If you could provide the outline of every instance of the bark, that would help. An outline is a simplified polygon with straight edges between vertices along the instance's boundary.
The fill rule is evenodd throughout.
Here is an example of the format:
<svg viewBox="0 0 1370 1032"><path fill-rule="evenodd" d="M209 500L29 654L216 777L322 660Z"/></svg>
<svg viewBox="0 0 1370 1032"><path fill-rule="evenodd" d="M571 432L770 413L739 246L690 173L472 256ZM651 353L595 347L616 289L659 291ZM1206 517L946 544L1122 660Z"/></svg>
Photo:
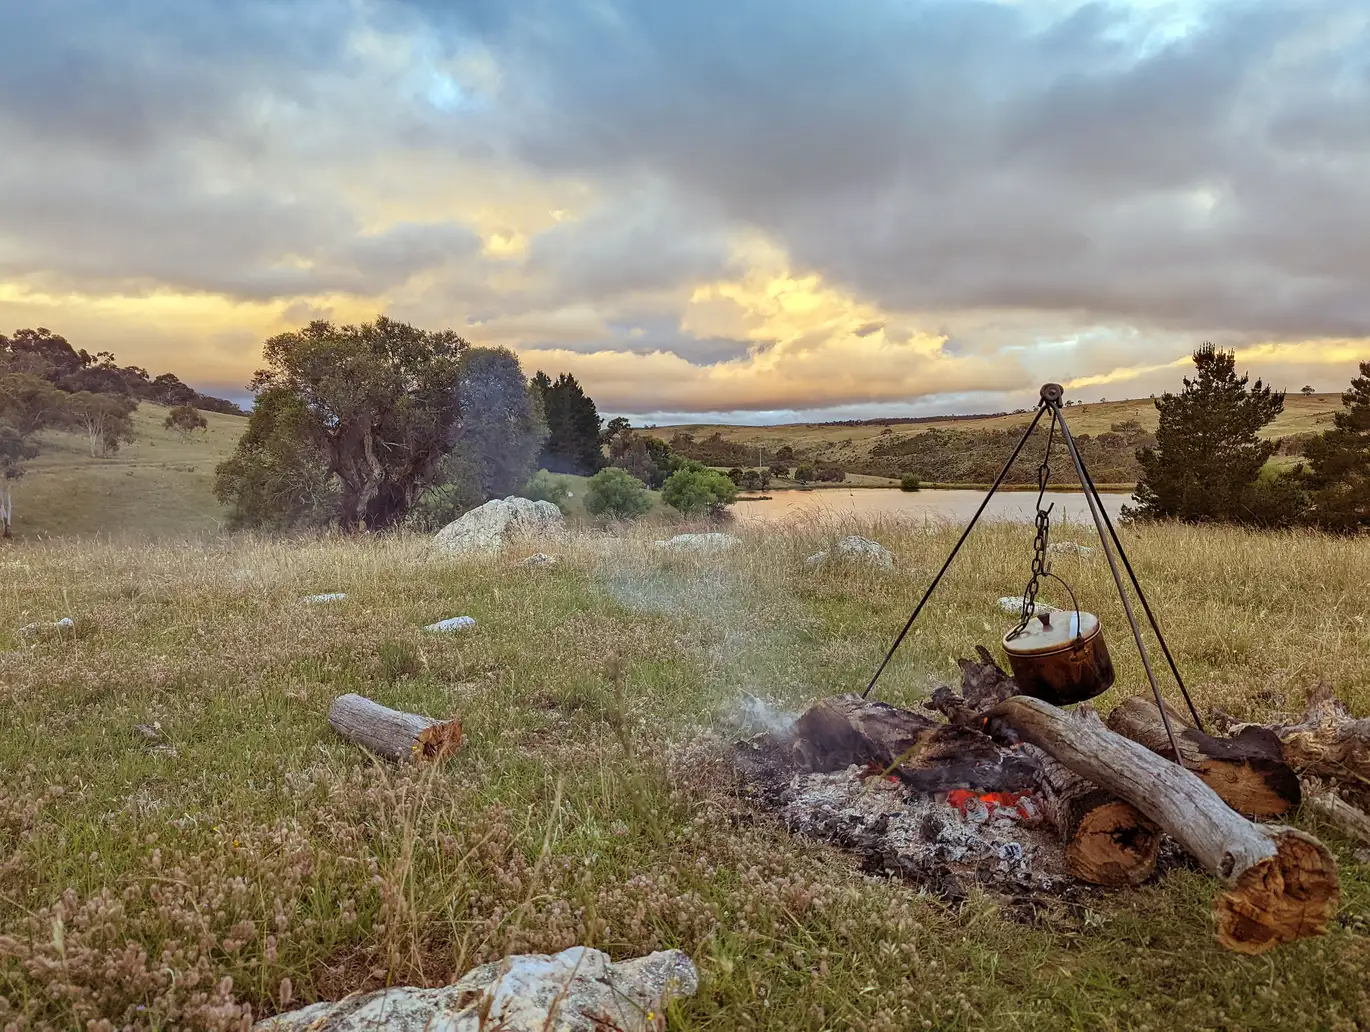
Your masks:
<svg viewBox="0 0 1370 1032"><path fill-rule="evenodd" d="M958 663L962 672L961 694L957 695L948 685L935 688L924 708L943 714L950 723L968 727L978 727L983 712L1002 701L1020 693L1016 682L998 666L993 657L983 646L977 646L978 660L959 659Z"/></svg>
<svg viewBox="0 0 1370 1032"><path fill-rule="evenodd" d="M1046 752L1030 744L1021 748L1035 763L1038 769L1036 784L1044 812L1064 841L1068 869L1073 877L1094 884L1113 887L1139 885L1151 877L1155 870L1161 838L1160 830L1133 806L1081 777Z"/></svg>
<svg viewBox="0 0 1370 1032"><path fill-rule="evenodd" d="M459 748L462 740L461 720L444 721L390 709L357 694L346 694L334 700L329 715L329 724L339 735L373 753L395 761L421 763L441 761Z"/></svg>
<svg viewBox="0 0 1370 1032"><path fill-rule="evenodd" d="M1207 785L1194 774L1133 741L1108 730L1091 707L1082 706L1071 714L1036 699L1021 696L1006 700L987 714L989 726L999 734L1010 728L1015 736L1036 746L1078 774L1130 804L1166 832L1221 881L1224 890L1216 902L1219 942L1228 949L1247 954L1262 953L1276 945L1323 933L1341 898L1336 864L1329 850L1315 838L1293 828L1256 825L1236 813Z"/></svg>
<svg viewBox="0 0 1370 1032"><path fill-rule="evenodd" d="M980 791L1020 791L1032 788L1036 768L1029 759L1000 747L979 731L934 721L919 714L852 694L825 699L806 712L796 723L791 748L796 767L807 772L828 772L847 768L853 764L891 771L914 791L933 792L964 788Z"/></svg>
<svg viewBox="0 0 1370 1032"><path fill-rule="evenodd" d="M1297 808L1301 799L1298 777L1284 760L1284 750L1278 738L1267 729L1252 727L1229 739L1214 738L1186 724L1176 710L1166 707L1185 767L1202 779L1233 809L1253 819L1271 818ZM1152 700L1133 696L1116 707L1107 718L1108 728L1171 760L1175 757L1158 708Z"/></svg>

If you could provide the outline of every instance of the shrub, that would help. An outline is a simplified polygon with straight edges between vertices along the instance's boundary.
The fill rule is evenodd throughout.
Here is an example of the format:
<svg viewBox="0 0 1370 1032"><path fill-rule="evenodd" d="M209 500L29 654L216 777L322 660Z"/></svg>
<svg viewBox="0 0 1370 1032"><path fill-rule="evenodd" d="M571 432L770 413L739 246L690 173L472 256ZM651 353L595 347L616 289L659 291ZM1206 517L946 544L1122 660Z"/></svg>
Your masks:
<svg viewBox="0 0 1370 1032"><path fill-rule="evenodd" d="M718 509L735 501L737 494L737 487L727 476L715 470L682 468L667 479L663 487L662 495L665 502L685 515L692 516Z"/></svg>
<svg viewBox="0 0 1370 1032"><path fill-rule="evenodd" d="M912 473L907 473L902 476L900 484L901 490L907 492L918 492L921 488L921 482L919 477Z"/></svg>
<svg viewBox="0 0 1370 1032"><path fill-rule="evenodd" d="M520 493L522 497L536 501L540 500L552 502L564 512L570 493L569 488L565 482L544 469L539 469L528 481Z"/></svg>
<svg viewBox="0 0 1370 1032"><path fill-rule="evenodd" d="M651 497L642 482L623 469L616 467L606 467L589 479L584 500L587 511L593 515L606 515L617 518L628 519L640 516L649 511L652 505Z"/></svg>
<svg viewBox="0 0 1370 1032"><path fill-rule="evenodd" d="M810 464L805 463L797 467L794 472L794 480L801 485L809 482L815 479L815 474L814 467Z"/></svg>
<svg viewBox="0 0 1370 1032"><path fill-rule="evenodd" d="M164 428L174 430L183 437L187 438L197 430L207 430L207 422L203 415L193 406L188 404L172 407L163 424Z"/></svg>

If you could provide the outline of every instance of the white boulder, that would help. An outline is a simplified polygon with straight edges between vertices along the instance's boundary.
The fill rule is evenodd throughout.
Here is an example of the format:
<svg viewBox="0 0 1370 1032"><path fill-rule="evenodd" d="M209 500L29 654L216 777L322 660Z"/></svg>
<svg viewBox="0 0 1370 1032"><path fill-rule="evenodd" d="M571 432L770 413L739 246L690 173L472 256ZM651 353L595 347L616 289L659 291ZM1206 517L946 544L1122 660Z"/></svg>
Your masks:
<svg viewBox="0 0 1370 1032"><path fill-rule="evenodd" d="M31 624L23 626L20 630L21 636L27 638L40 638L75 631L75 623L71 617L65 617L53 622Z"/></svg>
<svg viewBox="0 0 1370 1032"><path fill-rule="evenodd" d="M433 539L433 545L440 550L452 554L496 553L502 549L507 539L520 535L543 536L559 534L564 528L564 518L559 508L551 502L511 496L504 499L493 499L470 511L438 532Z"/></svg>
<svg viewBox="0 0 1370 1032"><path fill-rule="evenodd" d="M531 568L552 567L558 565L559 561L557 557L538 552L531 555L521 561L519 565L525 568Z"/></svg>
<svg viewBox="0 0 1370 1032"><path fill-rule="evenodd" d="M1021 616L1023 600L1022 596L1001 597L997 603L1001 610L1015 616ZM1059 612L1060 610L1053 606L1041 601L1036 601L1029 615L1033 615L1038 612L1047 613Z"/></svg>
<svg viewBox="0 0 1370 1032"><path fill-rule="evenodd" d="M1092 555L1095 551L1093 547L1081 545L1072 541L1061 541L1048 544L1047 552L1053 554L1071 554L1086 558Z"/></svg>
<svg viewBox="0 0 1370 1032"><path fill-rule="evenodd" d="M677 535L667 541L656 541L654 547L668 551L691 552L702 552L725 551L740 544L740 539L726 533L710 532L708 533L690 533Z"/></svg>
<svg viewBox="0 0 1370 1032"><path fill-rule="evenodd" d="M894 562L893 556L882 544L853 534L840 539L831 549L816 553L806 558L806 564L812 566L822 566L830 562L848 562L869 564L885 570L893 569Z"/></svg>
<svg viewBox="0 0 1370 1032"><path fill-rule="evenodd" d="M598 950L577 945L556 955L519 955L472 970L451 986L435 989L389 988L331 1003L320 1003L256 1023L255 1032L302 1032L321 1028L333 1032L476 1032L498 1028L503 1032L603 1032L606 1028L631 1032L658 1032L666 1027L661 1009L673 997L694 995L698 987L697 972L688 957L676 950L660 952L616 964Z"/></svg>
<svg viewBox="0 0 1370 1032"><path fill-rule="evenodd" d="M346 599L346 593L338 592L306 596L303 601L308 604L315 604L328 603L342 601Z"/></svg>

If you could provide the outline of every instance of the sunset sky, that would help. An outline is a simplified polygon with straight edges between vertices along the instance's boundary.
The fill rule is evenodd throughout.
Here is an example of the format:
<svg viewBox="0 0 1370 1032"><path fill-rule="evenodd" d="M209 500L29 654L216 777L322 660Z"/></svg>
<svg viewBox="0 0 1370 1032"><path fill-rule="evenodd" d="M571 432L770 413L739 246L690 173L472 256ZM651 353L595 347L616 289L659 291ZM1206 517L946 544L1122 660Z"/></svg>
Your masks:
<svg viewBox="0 0 1370 1032"><path fill-rule="evenodd" d="M1177 386L1191 348L1206 338L1237 348L1242 367L1283 387L1341 390L1370 351L1370 4L1363 0L1082 4L1044 0L635 0L32 0L0 0L0 330L45 325L73 342L241 399L265 337L316 318L361 321L380 313L518 351L527 369L575 372L604 411L659 422L721 418L749 422L994 410L1030 405L1042 380L1060 380L1077 399L1136 397Z"/></svg>

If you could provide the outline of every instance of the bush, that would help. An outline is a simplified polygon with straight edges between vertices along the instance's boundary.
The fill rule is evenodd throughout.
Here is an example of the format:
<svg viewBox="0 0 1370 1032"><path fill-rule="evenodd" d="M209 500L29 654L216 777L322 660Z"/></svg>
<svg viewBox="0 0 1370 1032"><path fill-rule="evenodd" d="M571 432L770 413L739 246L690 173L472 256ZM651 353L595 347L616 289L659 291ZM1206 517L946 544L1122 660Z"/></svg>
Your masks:
<svg viewBox="0 0 1370 1032"><path fill-rule="evenodd" d="M911 473L907 473L902 476L900 484L901 490L907 492L918 492L921 488L921 483L920 478L916 475Z"/></svg>
<svg viewBox="0 0 1370 1032"><path fill-rule="evenodd" d="M174 430L182 436L188 438L195 430L207 430L207 421L194 406L187 404L172 407L163 424L164 428Z"/></svg>
<svg viewBox="0 0 1370 1032"><path fill-rule="evenodd" d="M642 482L623 469L616 467L606 467L589 479L584 500L587 511L593 515L605 515L617 518L629 519L644 515L652 506L651 497Z"/></svg>
<svg viewBox="0 0 1370 1032"><path fill-rule="evenodd" d="M797 467L794 472L794 480L801 485L806 484L816 478L814 468L811 464L806 463Z"/></svg>
<svg viewBox="0 0 1370 1032"><path fill-rule="evenodd" d="M545 469L539 469L528 481L519 494L523 497L535 501L541 500L551 502L564 512L566 511L566 502L570 495L569 488L565 482L550 473Z"/></svg>
<svg viewBox="0 0 1370 1032"><path fill-rule="evenodd" d="M662 495L665 502L686 516L693 516L716 510L735 501L738 487L727 476L715 470L682 468L667 479L663 487Z"/></svg>

